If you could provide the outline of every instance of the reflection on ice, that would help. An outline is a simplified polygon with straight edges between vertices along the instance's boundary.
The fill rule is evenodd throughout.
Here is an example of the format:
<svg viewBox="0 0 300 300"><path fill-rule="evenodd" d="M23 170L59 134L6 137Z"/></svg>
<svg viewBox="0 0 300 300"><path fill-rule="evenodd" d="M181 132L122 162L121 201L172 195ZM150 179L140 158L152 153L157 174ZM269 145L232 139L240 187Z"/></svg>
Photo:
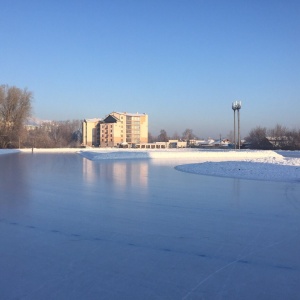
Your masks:
<svg viewBox="0 0 300 300"><path fill-rule="evenodd" d="M88 183L95 184L100 180L108 180L112 183L119 189L123 190L130 186L139 186L142 188L147 188L148 180L148 169L149 163L144 161L135 162L133 161L116 161L99 163L92 161L88 159L83 159L83 172L84 178Z"/></svg>

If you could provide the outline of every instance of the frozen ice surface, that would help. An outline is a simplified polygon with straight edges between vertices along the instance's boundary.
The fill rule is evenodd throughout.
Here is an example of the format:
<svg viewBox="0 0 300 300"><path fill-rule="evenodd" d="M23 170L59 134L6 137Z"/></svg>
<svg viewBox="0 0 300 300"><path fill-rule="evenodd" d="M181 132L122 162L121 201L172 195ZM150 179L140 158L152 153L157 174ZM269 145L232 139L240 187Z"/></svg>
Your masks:
<svg viewBox="0 0 300 300"><path fill-rule="evenodd" d="M93 161L74 153L19 153L0 156L0 299L298 299L300 292L300 183L291 181L263 181L196 175L175 170L176 165L199 163L199 157L185 161L183 157L164 159L98 159ZM274 163L285 164L287 158L271 154ZM258 159L265 161L271 159L266 155ZM203 162L212 160L204 157Z"/></svg>

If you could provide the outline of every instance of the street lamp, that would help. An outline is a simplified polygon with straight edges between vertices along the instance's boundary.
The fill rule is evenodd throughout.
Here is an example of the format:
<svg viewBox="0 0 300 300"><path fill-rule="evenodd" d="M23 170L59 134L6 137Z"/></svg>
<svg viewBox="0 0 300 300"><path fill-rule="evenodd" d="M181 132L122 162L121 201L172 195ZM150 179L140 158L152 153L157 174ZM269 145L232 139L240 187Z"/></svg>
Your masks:
<svg viewBox="0 0 300 300"><path fill-rule="evenodd" d="M235 112L237 109L238 117L238 149L240 149L240 112L239 112L241 108L241 101L234 101L232 104L232 108L234 112L234 140L235 150L236 148L236 127Z"/></svg>

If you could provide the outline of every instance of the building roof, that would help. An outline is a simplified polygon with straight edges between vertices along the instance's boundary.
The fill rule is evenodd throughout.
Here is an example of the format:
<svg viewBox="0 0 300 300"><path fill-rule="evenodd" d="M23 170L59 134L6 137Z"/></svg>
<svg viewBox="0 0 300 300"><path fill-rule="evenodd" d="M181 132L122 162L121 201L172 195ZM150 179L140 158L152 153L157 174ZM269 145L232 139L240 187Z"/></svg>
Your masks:
<svg viewBox="0 0 300 300"><path fill-rule="evenodd" d="M106 116L103 121L106 123L117 123L115 122L119 121L119 119L113 115L111 114L110 114Z"/></svg>
<svg viewBox="0 0 300 300"><path fill-rule="evenodd" d="M148 114L145 113L137 113L139 112L135 113L121 112L114 112L121 115L134 116L143 116Z"/></svg>
<svg viewBox="0 0 300 300"><path fill-rule="evenodd" d="M91 119L86 119L83 121L90 122L98 122L102 120L101 118L93 118Z"/></svg>

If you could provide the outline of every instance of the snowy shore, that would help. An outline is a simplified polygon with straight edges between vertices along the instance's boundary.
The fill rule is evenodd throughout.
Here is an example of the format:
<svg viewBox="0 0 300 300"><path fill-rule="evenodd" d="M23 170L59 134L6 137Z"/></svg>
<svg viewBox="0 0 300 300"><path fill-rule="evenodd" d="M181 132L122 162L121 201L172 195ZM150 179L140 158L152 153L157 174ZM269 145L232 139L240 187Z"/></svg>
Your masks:
<svg viewBox="0 0 300 300"><path fill-rule="evenodd" d="M90 160L95 161L129 159L152 159L159 162L172 161L176 170L190 173L214 176L239 178L260 180L283 181L289 181L300 182L300 152L280 151L237 150L216 150L182 149L153 149L118 149L114 148L96 149L63 148L65 149L34 149L34 153L77 153ZM32 149L15 149L7 150L1 149L0 154L5 154L21 152L24 153L31 153Z"/></svg>
<svg viewBox="0 0 300 300"><path fill-rule="evenodd" d="M84 157L94 161L121 159L153 159L161 161L171 160L176 170L195 174L246 179L277 181L287 181L300 182L300 152L295 152L291 153L282 151L281 154L273 151L266 151L244 150L237 151L233 150L213 150L207 151L195 149L179 149L151 150L147 151L143 150L127 150L123 149L118 151L113 150L83 151L79 153ZM189 164L188 160L198 161L197 163ZM176 166L180 161L184 161L183 165Z"/></svg>

